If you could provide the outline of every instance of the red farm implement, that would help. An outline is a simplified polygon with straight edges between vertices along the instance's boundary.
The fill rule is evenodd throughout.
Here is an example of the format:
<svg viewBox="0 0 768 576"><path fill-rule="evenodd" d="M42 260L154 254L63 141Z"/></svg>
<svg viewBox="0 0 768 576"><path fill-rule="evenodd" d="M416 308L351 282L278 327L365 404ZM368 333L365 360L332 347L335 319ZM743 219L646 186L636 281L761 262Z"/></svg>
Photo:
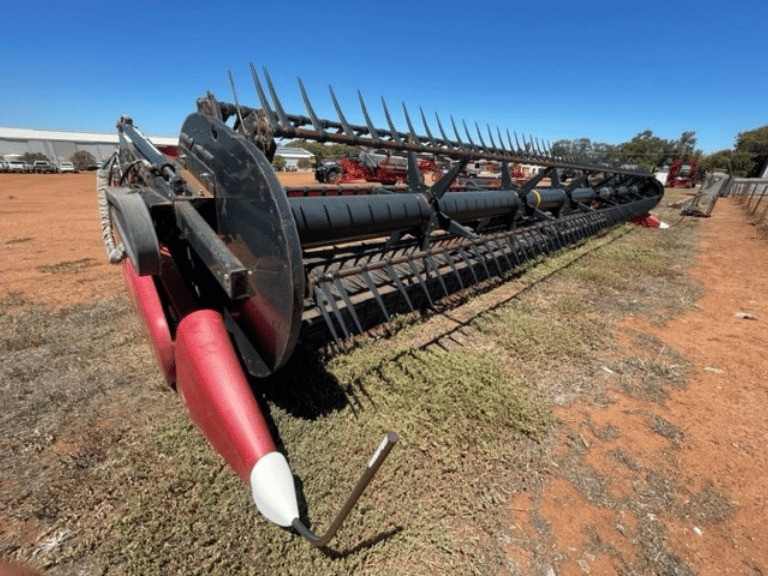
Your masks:
<svg viewBox="0 0 768 576"><path fill-rule="evenodd" d="M683 164L682 158L675 158L670 166L666 182L666 187L671 187L690 188L695 187L698 181L697 166L698 162L698 158L693 158L690 164Z"/></svg>
<svg viewBox="0 0 768 576"><path fill-rule="evenodd" d="M278 451L252 390L291 361L297 343L323 345L347 341L397 316L450 304L451 295L497 284L512 276L527 261L564 250L620 223L645 217L662 198L664 188L650 173L568 157L554 157L548 146L533 138L512 139L508 131L459 128L451 117L451 137L436 115L437 132L421 113L423 131L417 131L404 105L405 130L398 129L382 99L386 126L374 126L360 96L362 123L353 123L344 115L331 88L337 119L319 119L300 80L298 85L306 108L303 114L287 114L267 73L260 75L251 67L258 107L218 101L210 92L202 97L181 128L177 160L160 153L126 116L118 121L119 150L97 176L104 238L112 261L122 263L125 278L167 380L176 386L192 418L213 446L251 490L257 508L269 521L293 529L319 547L327 543L395 443L395 433L387 433L335 521L323 537L311 533L300 517L292 474L285 456ZM395 179L401 186L290 188L281 186L270 162L278 139L296 139L352 145L404 159ZM498 169L498 183L493 188L474 181L458 188L456 182L470 162L492 162ZM433 183L424 182L425 157L448 167ZM539 165L540 172L522 183L513 178L510 166ZM560 177L562 170L580 174L565 184Z"/></svg>

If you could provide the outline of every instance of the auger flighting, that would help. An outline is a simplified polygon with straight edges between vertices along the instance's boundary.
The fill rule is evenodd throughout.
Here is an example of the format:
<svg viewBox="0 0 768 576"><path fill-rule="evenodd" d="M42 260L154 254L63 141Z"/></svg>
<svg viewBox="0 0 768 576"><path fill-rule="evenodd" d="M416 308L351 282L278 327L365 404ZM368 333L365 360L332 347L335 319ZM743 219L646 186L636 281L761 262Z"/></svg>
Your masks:
<svg viewBox="0 0 768 576"><path fill-rule="evenodd" d="M267 71L262 78L250 67L260 107L240 106L233 86L234 103L219 102L210 92L198 100L197 111L188 116L181 130L177 160L160 153L126 116L118 121L119 150L97 175L104 238L112 261L121 261L125 279L167 381L177 387L192 418L215 449L250 488L259 511L271 522L293 529L318 547L327 544L389 453L398 436L388 431L326 535L317 536L300 520L292 472L275 445L251 388L289 362L298 342L342 342L400 314L432 308L452 294L503 281L529 260L570 247L623 221L645 218L663 195L663 186L648 172L552 155L546 143L507 134L476 126L476 140L463 120L463 136L452 117L453 140L436 114L437 137L420 110L424 133L417 133L405 104L402 110L408 130L399 132L382 98L386 127L374 127L362 95L358 94L364 124L352 124L346 118L332 89L330 95L338 120L318 118L302 82L298 82L307 115L286 114ZM283 188L270 162L281 137L348 144L406 157L408 165L407 186ZM501 169L497 184L457 180L468 162L480 159L497 162ZM418 166L426 157L450 167L437 181L427 186ZM539 174L519 185L510 176L510 167L517 162L541 166ZM565 184L559 176L564 168L578 175ZM116 230L123 249L113 241Z"/></svg>

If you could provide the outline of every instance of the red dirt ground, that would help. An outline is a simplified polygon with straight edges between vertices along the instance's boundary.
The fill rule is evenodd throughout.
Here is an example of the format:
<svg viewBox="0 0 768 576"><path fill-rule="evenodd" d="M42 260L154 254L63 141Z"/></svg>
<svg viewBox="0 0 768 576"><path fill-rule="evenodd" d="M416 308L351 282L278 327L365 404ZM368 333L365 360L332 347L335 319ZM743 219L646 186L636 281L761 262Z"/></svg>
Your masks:
<svg viewBox="0 0 768 576"><path fill-rule="evenodd" d="M532 571L533 551L514 542L537 540L546 525L553 549L547 552L558 575L619 572L641 552L640 523L648 520L663 523L667 539L664 546L699 574L768 574L768 548L764 544L768 491L768 385L765 345L768 340L768 269L762 265L767 248L735 204L727 198L718 203L711 218L701 222L700 253L691 271L692 280L706 289L693 308L660 326L635 315L623 321L621 340L627 344L640 333L650 335L681 354L687 362L685 387L670 391L665 403L643 400L613 388L606 406L582 403L555 410L563 423L556 461L570 450L574 437L583 445L582 463L607 478L606 493L626 506L605 507L585 499L556 465L544 485L516 496L510 506L510 517L518 538L508 545L508 556L527 573ZM18 292L30 301L54 307L114 296L124 290L119 268L106 263L98 226L93 174L65 175L0 175L0 276L3 296ZM713 501L711 516L685 518L679 514L639 517L637 506L630 506L633 495L643 490L643 476L637 468L671 477L683 488L669 505L685 509L686 499L719 493L727 502ZM654 420L666 422L674 434L653 433L647 422ZM286 175L286 183L305 184L306 174ZM618 448L633 466L621 465L615 455ZM757 319L737 318L736 313L749 312ZM609 428L617 432L609 436L599 432Z"/></svg>
<svg viewBox="0 0 768 576"><path fill-rule="evenodd" d="M612 401L604 406L582 403L557 409L556 413L563 423L558 452L562 455L569 451L574 438L583 445L583 465L608 479L605 488L612 501L624 504L609 507L587 501L556 468L542 488L518 495L511 505L511 516L523 541L542 537L542 518L557 542L552 553L558 576L593 573L606 574L626 571L622 559L631 562L640 554L639 522L649 519L663 524L667 538L664 546L698 574L768 574L768 548L765 544L765 526L768 519L768 385L766 347L768 340L768 271L763 264L766 251L765 242L747 222L740 207L728 199L720 199L711 218L701 222L700 253L690 272L692 280L706 289L693 308L659 326L640 316L630 316L623 321L621 340L626 344L639 333L654 336L664 345L679 352L688 363L685 388L671 391L663 404L630 396L613 387L609 393ZM640 516L634 503L646 487L649 470L671 479L681 488L669 506L683 510L695 497L702 506L702 495L721 495L727 501L712 500L709 514L696 518L678 514ZM520 567L531 567L532 555L527 549L511 546L508 553ZM649 421L666 422L675 433L666 435L651 432ZM616 457L620 449L633 466L622 465ZM608 438L598 432L608 429L616 430ZM746 312L757 319L742 319L737 314Z"/></svg>

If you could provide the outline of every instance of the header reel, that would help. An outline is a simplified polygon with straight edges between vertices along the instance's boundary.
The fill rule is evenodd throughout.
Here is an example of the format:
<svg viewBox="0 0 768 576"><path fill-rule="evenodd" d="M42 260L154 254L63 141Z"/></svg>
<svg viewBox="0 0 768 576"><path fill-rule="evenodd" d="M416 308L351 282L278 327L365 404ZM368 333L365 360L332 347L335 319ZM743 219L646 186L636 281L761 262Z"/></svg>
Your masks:
<svg viewBox="0 0 768 576"><path fill-rule="evenodd" d="M436 114L437 137L420 109L423 133L418 133L404 104L405 131L397 130L385 101L381 100L387 127L374 127L362 96L358 94L364 124L350 124L330 88L338 120L319 119L299 79L306 115L286 114L266 69L262 78L250 67L260 107L240 106L232 83L234 103L219 102L210 92L198 100L197 110L183 122L176 162L161 153L124 116L119 122L120 149L98 176L104 234L113 261L122 256L112 237L116 229L125 249L124 275L168 381L177 385L194 420L225 459L252 489L258 509L272 522L295 529L316 545L325 545L332 534L317 539L299 520L292 475L283 455L277 452L239 362L256 378L268 377L288 362L298 341L342 342L402 313L433 307L443 298L476 285L502 281L528 260L567 248L615 224L645 215L662 199L663 187L647 172L553 155L549 146L534 138L513 136L476 125L476 139L462 120L463 135L451 116L452 140ZM281 138L334 142L388 151L408 158L407 187L282 187L270 163ZM491 160L501 167L495 187L479 182L457 187L457 179L468 161ZM352 495L356 500L397 438L389 432ZM426 157L450 164L450 168L435 182L426 183L418 163ZM510 167L519 163L539 166L539 173L519 186L511 177ZM559 176L565 170L578 176L564 183ZM352 500L334 524L334 531L353 504Z"/></svg>

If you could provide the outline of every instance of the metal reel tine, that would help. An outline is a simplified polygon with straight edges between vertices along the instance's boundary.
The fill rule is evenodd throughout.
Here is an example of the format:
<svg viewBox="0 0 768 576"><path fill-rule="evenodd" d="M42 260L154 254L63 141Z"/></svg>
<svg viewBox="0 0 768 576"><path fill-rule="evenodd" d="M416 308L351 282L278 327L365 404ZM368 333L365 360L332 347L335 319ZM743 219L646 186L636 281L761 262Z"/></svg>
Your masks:
<svg viewBox="0 0 768 576"><path fill-rule="evenodd" d="M462 119L462 123L469 143L472 148L475 149L476 147L473 140L472 139L467 126L466 122Z"/></svg>
<svg viewBox="0 0 768 576"><path fill-rule="evenodd" d="M512 143L510 133L508 129L506 129L507 140L509 144L510 148L510 151L514 154L518 154L519 156L519 152L517 149Z"/></svg>
<svg viewBox="0 0 768 576"><path fill-rule="evenodd" d="M398 144L402 144L402 141L393 123L387 106L385 101L383 97L381 97L381 100L385 116L390 129L390 133L393 140Z"/></svg>
<svg viewBox="0 0 768 576"><path fill-rule="evenodd" d="M315 130L325 135L325 131L323 126L316 114L311 104L302 81L301 78L297 78L301 94L308 114Z"/></svg>
<svg viewBox="0 0 768 576"><path fill-rule="evenodd" d="M427 123L423 108L419 107L420 113L427 136L432 146L436 148L438 144L436 143L430 130Z"/></svg>
<svg viewBox="0 0 768 576"><path fill-rule="evenodd" d="M228 70L228 75L232 91L238 119L238 125L239 131L243 134L245 134L245 128L243 122L243 118L241 109L238 100L233 77L232 72Z"/></svg>
<svg viewBox="0 0 768 576"><path fill-rule="evenodd" d="M250 66L253 80L261 105L273 129L278 127L277 116L270 106L267 98L253 64L251 62Z"/></svg>
<svg viewBox="0 0 768 576"><path fill-rule="evenodd" d="M363 115L368 129L371 136L377 143L382 141L373 125L369 115L364 101L360 90L357 91Z"/></svg>
<svg viewBox="0 0 768 576"><path fill-rule="evenodd" d="M492 132L489 125L488 124L486 125L487 129L489 138L494 152L498 152L498 149L495 142L493 138Z"/></svg>
<svg viewBox="0 0 768 576"><path fill-rule="evenodd" d="M447 146L453 146L454 144L447 136L437 113L435 111L435 115L439 130L442 138L444 142Z"/></svg>
<svg viewBox="0 0 768 576"><path fill-rule="evenodd" d="M484 150L484 151L488 152L487 146L486 145L482 137L481 130L480 132L479 124L475 121L475 125L479 140L481 146Z"/></svg>
<svg viewBox="0 0 768 576"><path fill-rule="evenodd" d="M455 123L453 116L450 116L451 123L456 137L456 139L459 145L459 147L464 148L465 146L460 136Z"/></svg>
<svg viewBox="0 0 768 576"><path fill-rule="evenodd" d="M286 114L280 102L276 92L269 76L267 69L263 67L263 71L269 92L273 101L280 123L285 130L292 130L293 126L288 119Z"/></svg>
<svg viewBox="0 0 768 576"><path fill-rule="evenodd" d="M497 135L500 143L501 149L503 153L507 153L508 152L505 147L501 132L500 133L500 129L497 125Z"/></svg>
<svg viewBox="0 0 768 576"><path fill-rule="evenodd" d="M416 135L410 118L407 109L405 102L403 100L402 105L405 117L412 141L415 144L419 142Z"/></svg>
<svg viewBox="0 0 768 576"><path fill-rule="evenodd" d="M340 106L333 90L332 86L329 85L328 87L333 104L339 118L343 130L353 141L357 139L357 137L349 124L344 116Z"/></svg>
<svg viewBox="0 0 768 576"><path fill-rule="evenodd" d="M516 147L518 154L522 154L521 155L525 152L524 151L520 146L520 144L515 130L513 133L515 139Z"/></svg>
<svg viewBox="0 0 768 576"><path fill-rule="evenodd" d="M537 158L541 158L541 151L539 147L538 139L537 139L531 135L529 137L531 141L533 149Z"/></svg>

